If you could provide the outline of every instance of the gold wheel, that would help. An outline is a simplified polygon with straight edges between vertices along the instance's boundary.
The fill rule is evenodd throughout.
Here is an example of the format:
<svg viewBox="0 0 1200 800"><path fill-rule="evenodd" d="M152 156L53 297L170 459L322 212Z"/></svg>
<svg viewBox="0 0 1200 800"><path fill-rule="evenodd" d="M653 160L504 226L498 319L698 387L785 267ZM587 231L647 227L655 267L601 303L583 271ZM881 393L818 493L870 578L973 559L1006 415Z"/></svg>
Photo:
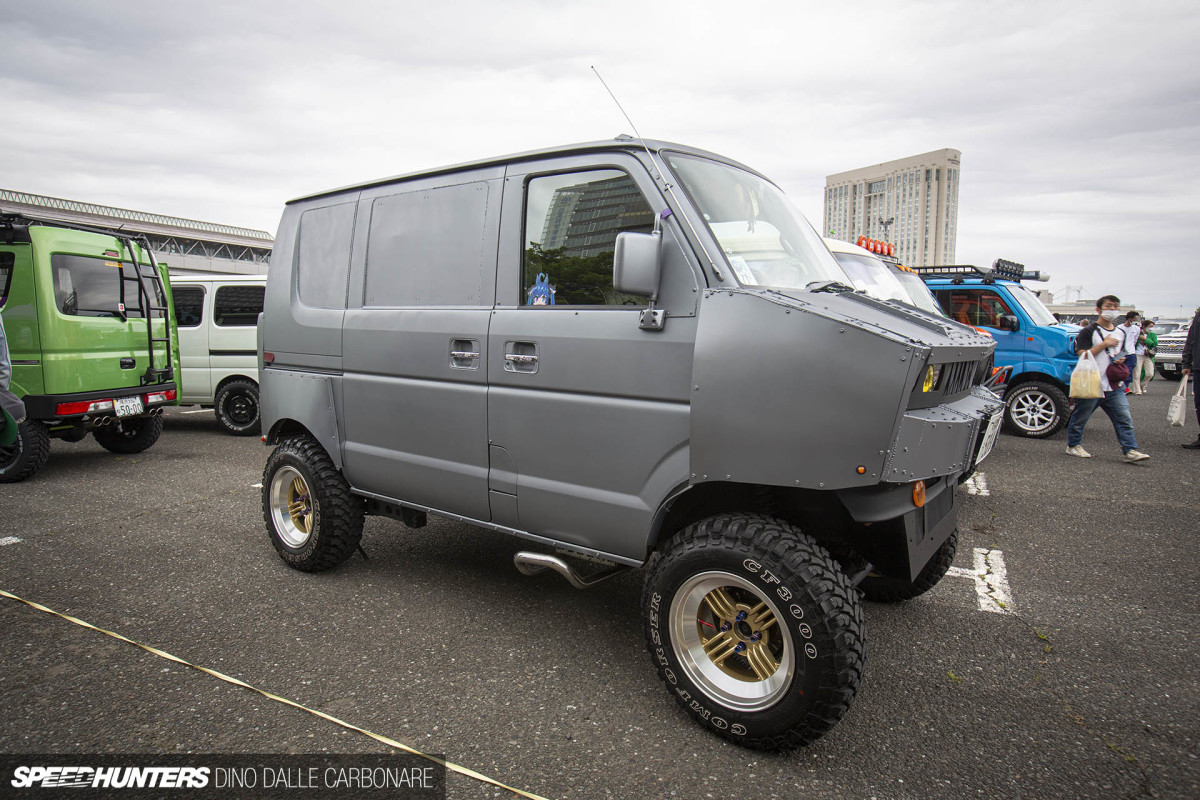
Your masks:
<svg viewBox="0 0 1200 800"><path fill-rule="evenodd" d="M765 709L779 700L790 686L795 666L794 652L789 634L779 624L779 612L772 601L751 583L733 573L707 572L692 577L681 586L672 602L670 615L672 637L677 646L681 664L695 684L723 704L740 710L753 711Z"/></svg>
<svg viewBox="0 0 1200 800"><path fill-rule="evenodd" d="M285 466L278 470L272 478L270 492L270 501L271 515L279 536L288 547L295 549L302 548L308 541L314 531L315 505L309 486L301 473L291 466Z"/></svg>

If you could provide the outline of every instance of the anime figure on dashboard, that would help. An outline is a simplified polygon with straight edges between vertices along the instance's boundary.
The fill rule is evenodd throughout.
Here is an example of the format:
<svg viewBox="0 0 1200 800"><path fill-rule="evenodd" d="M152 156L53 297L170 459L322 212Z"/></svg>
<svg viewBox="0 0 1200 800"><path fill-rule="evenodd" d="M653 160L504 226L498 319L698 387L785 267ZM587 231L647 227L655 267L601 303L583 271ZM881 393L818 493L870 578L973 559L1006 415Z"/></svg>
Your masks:
<svg viewBox="0 0 1200 800"><path fill-rule="evenodd" d="M538 273L537 277L534 284L529 288L527 296L527 305L555 305L555 288L549 283L548 276L544 273Z"/></svg>

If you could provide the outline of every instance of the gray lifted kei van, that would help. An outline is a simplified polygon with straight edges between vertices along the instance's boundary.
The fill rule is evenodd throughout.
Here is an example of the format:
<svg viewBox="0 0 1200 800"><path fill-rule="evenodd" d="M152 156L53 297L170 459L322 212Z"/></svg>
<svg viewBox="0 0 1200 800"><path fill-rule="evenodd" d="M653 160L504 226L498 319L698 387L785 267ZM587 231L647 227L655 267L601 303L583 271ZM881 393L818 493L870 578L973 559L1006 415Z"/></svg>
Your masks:
<svg viewBox="0 0 1200 800"><path fill-rule="evenodd" d="M273 546L290 566L307 572L333 568L355 553L367 514L391 516L419 528L430 513L519 537L537 548L514 556L521 573L554 570L580 589L625 568L645 566L643 617L651 658L670 693L702 726L745 746L775 750L812 742L844 716L861 681L866 646L861 597L897 601L928 591L949 568L957 541L955 486L991 451L1001 420L1002 402L979 384L991 373L993 342L952 321L856 292L820 238L773 183L746 166L694 148L621 139L548 149L365 183L294 200L284 210L270 266L260 330L262 422L270 453L263 477L263 513Z"/></svg>

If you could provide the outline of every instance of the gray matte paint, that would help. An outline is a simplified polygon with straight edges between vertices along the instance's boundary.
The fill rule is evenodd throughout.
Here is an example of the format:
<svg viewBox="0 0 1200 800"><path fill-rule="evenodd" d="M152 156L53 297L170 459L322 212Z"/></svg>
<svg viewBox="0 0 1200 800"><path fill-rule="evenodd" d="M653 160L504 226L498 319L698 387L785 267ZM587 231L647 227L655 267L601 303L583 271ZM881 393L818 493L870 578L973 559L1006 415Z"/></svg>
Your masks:
<svg viewBox="0 0 1200 800"><path fill-rule="evenodd" d="M855 295L738 288L724 263L710 264L708 255L721 253L699 214L669 193L638 143L612 142L549 150L373 183L295 201L284 212L272 262L262 327L263 347L277 356L262 373L264 426L287 418L308 428L332 453L356 492L631 564L645 559L655 519L684 486L726 482L837 491L855 519L881 519L880 511L911 510L910 480L958 477L967 468L984 423L1000 404L982 390L911 410L912 392L927 363L983 360L995 346L973 332L906 307ZM663 331L641 330L640 307L523 307L521 293L525 181L530 175L612 167L629 172L655 211L671 207L662 232L662 276L657 304L668 314ZM477 208L474 218L439 222L447 230L484 233L480 261L440 264L438 247L423 248L412 281L432 281L479 268L483 277L478 305L363 307L371 269L369 236L372 199L468 184L487 185L487 202L456 206ZM309 308L298 301L294 279L297 221L305 211L356 202L345 311ZM415 285L412 298L443 297L435 285L426 295ZM671 149L726 160L672 144Z"/></svg>

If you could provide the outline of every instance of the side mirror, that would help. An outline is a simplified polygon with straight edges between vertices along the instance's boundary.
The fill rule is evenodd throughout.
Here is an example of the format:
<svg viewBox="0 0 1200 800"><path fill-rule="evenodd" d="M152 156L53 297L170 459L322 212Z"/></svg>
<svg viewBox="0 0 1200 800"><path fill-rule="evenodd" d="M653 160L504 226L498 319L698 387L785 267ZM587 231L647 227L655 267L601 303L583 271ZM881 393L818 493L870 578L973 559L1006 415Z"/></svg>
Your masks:
<svg viewBox="0 0 1200 800"><path fill-rule="evenodd" d="M1020 321L1016 316L1010 315L1001 315L998 320L998 329L1006 331L1016 331L1020 329Z"/></svg>
<svg viewBox="0 0 1200 800"><path fill-rule="evenodd" d="M652 303L656 299L661 275L661 233L646 233L622 232L617 235L615 245L613 267L613 286L616 291L649 298Z"/></svg>

